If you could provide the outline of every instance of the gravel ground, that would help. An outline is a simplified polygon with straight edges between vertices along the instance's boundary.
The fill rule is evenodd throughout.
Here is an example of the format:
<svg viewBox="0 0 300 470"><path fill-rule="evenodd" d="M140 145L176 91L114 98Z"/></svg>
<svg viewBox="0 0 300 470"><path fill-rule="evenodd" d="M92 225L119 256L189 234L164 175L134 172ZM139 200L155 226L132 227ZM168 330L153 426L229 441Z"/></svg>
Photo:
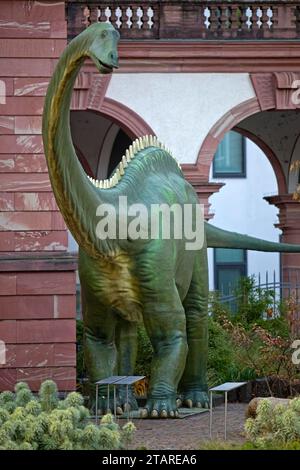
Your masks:
<svg viewBox="0 0 300 470"><path fill-rule="evenodd" d="M198 450L202 442L209 440L209 414L208 412L181 419L161 419L157 420L145 419L135 419L134 423L137 429L134 442L131 446L132 449L163 450L171 449L172 450ZM236 443L243 442L244 438L243 434L243 430L245 419L246 404L240 403L228 403L227 430L227 440ZM213 412L213 440L224 440L224 405L216 407ZM120 420L121 426L124 420Z"/></svg>

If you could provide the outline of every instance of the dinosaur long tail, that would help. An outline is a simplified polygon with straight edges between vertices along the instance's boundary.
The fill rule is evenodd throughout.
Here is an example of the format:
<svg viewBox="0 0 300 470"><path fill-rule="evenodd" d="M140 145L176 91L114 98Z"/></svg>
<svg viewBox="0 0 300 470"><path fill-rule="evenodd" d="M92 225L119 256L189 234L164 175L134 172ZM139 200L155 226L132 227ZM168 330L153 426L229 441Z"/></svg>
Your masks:
<svg viewBox="0 0 300 470"><path fill-rule="evenodd" d="M207 240L207 247L224 248L246 249L249 250L269 252L280 252L295 253L300 252L300 245L287 244L283 243L272 242L250 236L228 231L219 228L205 222L205 229Z"/></svg>

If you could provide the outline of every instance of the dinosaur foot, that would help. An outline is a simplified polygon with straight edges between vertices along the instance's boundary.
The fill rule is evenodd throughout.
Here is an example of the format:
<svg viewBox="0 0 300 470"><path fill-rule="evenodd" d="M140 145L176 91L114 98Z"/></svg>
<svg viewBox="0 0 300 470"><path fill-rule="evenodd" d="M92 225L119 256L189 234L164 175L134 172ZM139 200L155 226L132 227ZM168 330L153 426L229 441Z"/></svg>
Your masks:
<svg viewBox="0 0 300 470"><path fill-rule="evenodd" d="M175 398L149 398L145 407L140 414L141 418L177 418L179 415L176 404Z"/></svg>
<svg viewBox="0 0 300 470"><path fill-rule="evenodd" d="M183 406L185 406L189 408L195 407L200 408L209 408L209 400L208 393L205 391L191 390L187 390L182 393L182 396L180 400Z"/></svg>
<svg viewBox="0 0 300 470"><path fill-rule="evenodd" d="M99 415L103 415L116 412L116 415L122 415L124 410L122 405L120 403L118 399L116 403L116 408L114 411L114 403L112 399L109 400L109 404L107 398L103 396L102 396L98 398L98 404L97 406ZM96 409L96 405L94 397L90 402L89 408L92 413L95 413Z"/></svg>
<svg viewBox="0 0 300 470"><path fill-rule="evenodd" d="M138 410L138 404L133 392L131 390L128 395L128 402L127 399L127 394L122 392L119 394L118 399L118 406L125 412L133 410Z"/></svg>
<svg viewBox="0 0 300 470"><path fill-rule="evenodd" d="M127 399L127 393L122 391L119 392L121 393L117 393L116 400L116 409L115 406L114 401L112 397L110 397L109 404L106 396L99 396L98 401L98 413L102 415L110 413L114 414L116 411L116 415L121 415L125 412L129 411L134 410L138 410L138 405L135 397L132 391L129 391L128 396L128 402ZM96 406L94 396L91 402L90 407L91 411L95 412Z"/></svg>

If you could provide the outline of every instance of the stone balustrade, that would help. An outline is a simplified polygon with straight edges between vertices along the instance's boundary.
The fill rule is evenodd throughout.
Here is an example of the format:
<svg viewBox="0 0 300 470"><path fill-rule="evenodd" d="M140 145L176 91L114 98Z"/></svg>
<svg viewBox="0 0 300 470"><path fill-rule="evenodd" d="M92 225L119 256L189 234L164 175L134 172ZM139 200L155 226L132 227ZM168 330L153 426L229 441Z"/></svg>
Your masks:
<svg viewBox="0 0 300 470"><path fill-rule="evenodd" d="M69 0L67 10L68 29L69 39L76 35L91 23L98 21L111 23L120 33L122 39L135 40L175 39L226 40L246 40L295 39L300 37L300 3L294 0L286 1L247 1L243 0L235 1L226 0L220 1L205 1L199 0L171 1L167 0L145 1L128 0L98 1L92 0L85 2L81 0Z"/></svg>

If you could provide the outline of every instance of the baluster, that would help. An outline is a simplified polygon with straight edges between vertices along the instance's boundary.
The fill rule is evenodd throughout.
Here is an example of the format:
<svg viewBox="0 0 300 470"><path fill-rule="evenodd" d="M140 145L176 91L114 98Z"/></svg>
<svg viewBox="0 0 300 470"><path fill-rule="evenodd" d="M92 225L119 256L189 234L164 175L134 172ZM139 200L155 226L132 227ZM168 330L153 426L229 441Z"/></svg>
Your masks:
<svg viewBox="0 0 300 470"><path fill-rule="evenodd" d="M131 29L133 25L132 19L133 13L132 8L129 6L126 10L126 18L127 16L126 24L128 29Z"/></svg>
<svg viewBox="0 0 300 470"><path fill-rule="evenodd" d="M296 30L298 34L297 37L299 37L300 25L300 6L296 6L295 9L295 18Z"/></svg>
<svg viewBox="0 0 300 470"><path fill-rule="evenodd" d="M211 9L207 7L206 7L203 12L204 20L203 19L204 28L207 30L211 29Z"/></svg>
<svg viewBox="0 0 300 470"><path fill-rule="evenodd" d="M111 19L112 13L111 8L108 6L107 6L104 11L105 22L107 23L111 23Z"/></svg>
<svg viewBox="0 0 300 470"><path fill-rule="evenodd" d="M248 31L252 30L253 26L253 8L248 6L246 9L245 13L247 20L246 19L246 24Z"/></svg>
<svg viewBox="0 0 300 470"><path fill-rule="evenodd" d="M272 7L268 7L266 12L267 18L268 16L267 24L269 28L269 29L273 29L274 21L274 11Z"/></svg>
<svg viewBox="0 0 300 470"><path fill-rule="evenodd" d="M262 23L261 20L261 16L260 16L262 12L261 11L257 5L255 5L251 8L252 10L252 16L251 21L252 19L252 24L251 29L254 37L258 37L259 35L260 27Z"/></svg>
<svg viewBox="0 0 300 470"><path fill-rule="evenodd" d="M148 29L152 29L154 25L154 11L152 7L151 6L147 8L147 17L145 19L146 24L147 22L148 28ZM146 12L146 9L145 10Z"/></svg>
<svg viewBox="0 0 300 470"><path fill-rule="evenodd" d="M241 22L242 12L238 5L232 5L231 8L231 33L232 37L236 37L238 33L241 29Z"/></svg>
<svg viewBox="0 0 300 470"><path fill-rule="evenodd" d="M270 25L270 29L275 30L278 25L278 7L274 5L273 5L269 7L269 11L267 13L269 17L269 21L273 24Z"/></svg>
<svg viewBox="0 0 300 470"><path fill-rule="evenodd" d="M216 19L217 29L219 31L221 31L222 25L221 17L222 15L222 8L221 6L217 6L217 8L215 10Z"/></svg>
<svg viewBox="0 0 300 470"><path fill-rule="evenodd" d="M262 8L262 15L261 19L262 23L261 29L265 32L265 31L269 31L270 27L268 21L269 23L270 19L267 13L268 13L269 7L266 5L264 5L260 8ZM270 23L271 25L271 22Z"/></svg>
<svg viewBox="0 0 300 470"><path fill-rule="evenodd" d="M255 7L256 19L256 23L257 29L262 29L263 21L263 11L261 7L260 6L256 8Z"/></svg>
<svg viewBox="0 0 300 470"><path fill-rule="evenodd" d="M233 29L232 28L232 10L231 6L227 6L225 10L225 18L226 28L229 30Z"/></svg>
<svg viewBox="0 0 300 470"><path fill-rule="evenodd" d="M100 7L95 6L91 6L90 9L90 23L93 23L98 22L99 8Z"/></svg>
<svg viewBox="0 0 300 470"><path fill-rule="evenodd" d="M136 10L135 14L136 18L136 24L138 29L142 29L143 25L143 19L142 21L143 15L143 9L139 6Z"/></svg>
<svg viewBox="0 0 300 470"><path fill-rule="evenodd" d="M248 33L250 32L252 28L252 24L253 12L251 7L245 5L242 9L243 9L242 22L242 30Z"/></svg>
<svg viewBox="0 0 300 470"><path fill-rule="evenodd" d="M142 28L145 30L148 30L149 29L148 22L148 16L147 14L148 6L143 6L145 7L142 7L143 14L141 19L143 24Z"/></svg>
<svg viewBox="0 0 300 470"><path fill-rule="evenodd" d="M241 11L241 27L242 31L247 32L249 31L248 25L249 19L247 15L249 8L249 7L245 5L244 7L243 5L240 7Z"/></svg>
<svg viewBox="0 0 300 470"><path fill-rule="evenodd" d="M230 32L231 27L231 23L230 19L231 13L230 8L229 8L226 6L220 6L220 18L219 16L220 22L220 28L223 37L227 38L231 36L231 30Z"/></svg>
<svg viewBox="0 0 300 470"><path fill-rule="evenodd" d="M115 27L116 27L116 23L117 19L116 14L116 7L115 9L112 5L111 10L110 23Z"/></svg>
<svg viewBox="0 0 300 470"><path fill-rule="evenodd" d="M86 28L91 24L90 16L91 12L89 7L87 6L86 5L83 9L82 13L83 15L83 23Z"/></svg>
<svg viewBox="0 0 300 470"><path fill-rule="evenodd" d="M209 17L210 23L210 29L213 33L214 32L218 31L219 27L219 10L217 6L213 5L211 5L210 10L210 19Z"/></svg>
<svg viewBox="0 0 300 470"><path fill-rule="evenodd" d="M115 10L115 15L116 19L115 24L117 28L117 29L121 29L122 25L122 9L119 7L118 6Z"/></svg>
<svg viewBox="0 0 300 470"><path fill-rule="evenodd" d="M102 13L102 9L99 7L96 8L97 14L97 22L100 22L101 21Z"/></svg>

